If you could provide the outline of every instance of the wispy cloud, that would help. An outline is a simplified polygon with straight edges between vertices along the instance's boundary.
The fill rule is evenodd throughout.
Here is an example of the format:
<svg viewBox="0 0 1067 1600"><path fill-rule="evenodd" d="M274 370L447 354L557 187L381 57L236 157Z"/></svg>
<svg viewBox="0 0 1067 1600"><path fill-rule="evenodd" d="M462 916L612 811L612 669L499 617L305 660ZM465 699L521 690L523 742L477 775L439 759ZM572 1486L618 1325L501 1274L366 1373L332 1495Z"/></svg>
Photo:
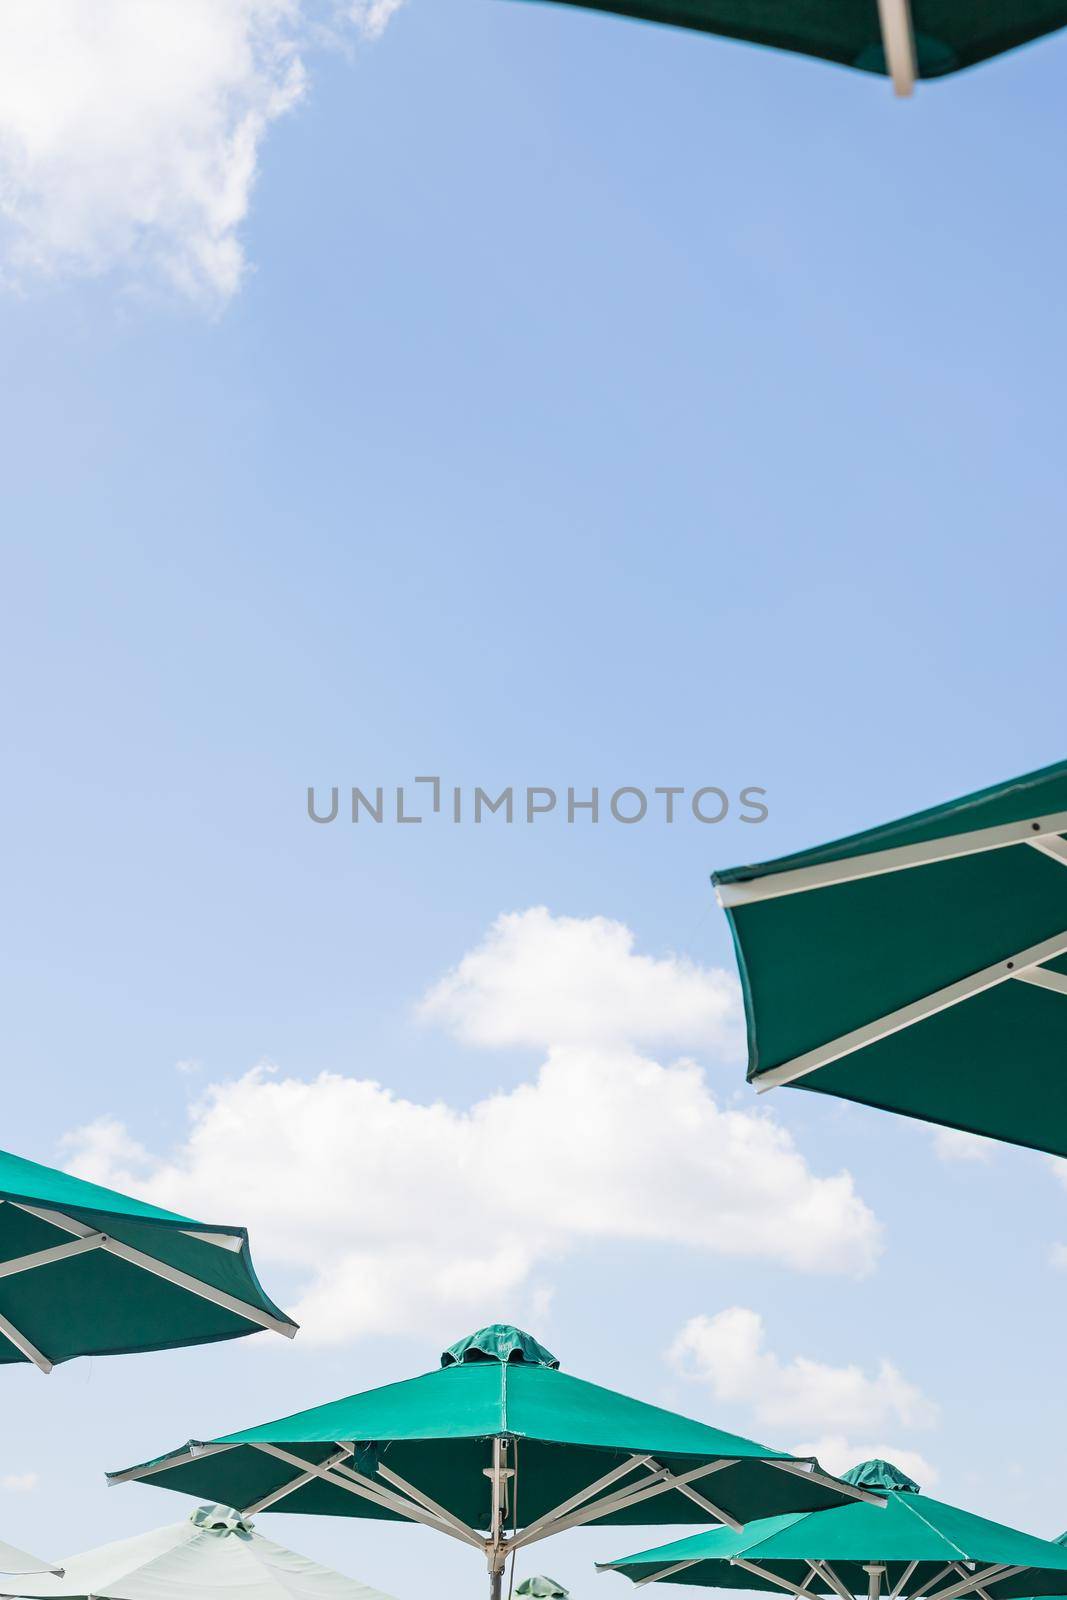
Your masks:
<svg viewBox="0 0 1067 1600"><path fill-rule="evenodd" d="M0 238L6 282L24 286L41 276L96 275L117 270L136 281L162 280L207 305L223 303L237 290L248 267L240 230L248 214L263 141L272 124L298 104L308 89L308 46L321 37L321 17L367 36L379 35L396 7L395 0L328 5L305 0L95 0L88 6L61 0L6 0L0 12Z"/></svg>
<svg viewBox="0 0 1067 1600"><path fill-rule="evenodd" d="M817 1432L823 1439L817 1454L863 1456L864 1448L848 1441L869 1437L888 1429L927 1429L937 1422L937 1406L884 1357L867 1370L854 1361L838 1367L802 1354L783 1359L766 1347L766 1332L761 1315L745 1306L732 1306L715 1314L689 1318L669 1349L669 1362L677 1372L708 1385L717 1400L743 1406L758 1425L782 1432ZM866 1454L886 1454L865 1445Z"/></svg>

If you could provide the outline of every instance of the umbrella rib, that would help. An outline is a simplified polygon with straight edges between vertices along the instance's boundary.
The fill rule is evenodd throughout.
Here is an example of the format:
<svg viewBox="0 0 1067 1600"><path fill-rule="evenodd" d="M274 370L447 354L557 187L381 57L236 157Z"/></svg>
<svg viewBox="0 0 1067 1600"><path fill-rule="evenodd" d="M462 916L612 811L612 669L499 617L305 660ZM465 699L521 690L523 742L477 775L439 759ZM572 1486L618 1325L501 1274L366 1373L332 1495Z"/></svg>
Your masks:
<svg viewBox="0 0 1067 1600"><path fill-rule="evenodd" d="M300 1476L308 1472L333 1486L351 1493L398 1514L409 1520L422 1523L483 1549L483 1542L474 1532L463 1533L425 1510L417 1504L377 1484L352 1469L346 1469L344 1477L320 1464L312 1464L279 1446L262 1441L250 1442L252 1448L299 1468ZM297 1488L295 1481L289 1488Z"/></svg>
<svg viewBox="0 0 1067 1600"><path fill-rule="evenodd" d="M792 1059L759 1073L754 1082L760 1092L795 1080L958 1004L1003 982L1019 978L1024 971L1067 952L1067 935L1066 931L1027 948Z"/></svg>
<svg viewBox="0 0 1067 1600"><path fill-rule="evenodd" d="M982 1585L1018 1575L1027 1570L1025 1566L1014 1566L1000 1564L989 1566L979 1572L975 1572L959 1582L935 1593L932 1600L961 1600L962 1596L975 1592Z"/></svg>
<svg viewBox="0 0 1067 1600"><path fill-rule="evenodd" d="M208 1456L238 1448L234 1442L207 1442L196 1444L191 1444L183 1450L157 1460L112 1473L107 1474L107 1482L109 1487L140 1480Z"/></svg>
<svg viewBox="0 0 1067 1600"><path fill-rule="evenodd" d="M316 1473L309 1469L290 1482L283 1485L242 1509L242 1516L247 1517L257 1514L316 1478ZM349 1447L340 1447L336 1453L320 1465L327 1468L336 1467L353 1453Z"/></svg>
<svg viewBox="0 0 1067 1600"><path fill-rule="evenodd" d="M8 1319L0 1314L0 1331L15 1348L46 1375L52 1371L53 1363Z"/></svg>
<svg viewBox="0 0 1067 1600"><path fill-rule="evenodd" d="M452 1525L462 1537L481 1545L481 1541L475 1530L409 1481L383 1464L379 1464L377 1470L379 1475L390 1482L441 1520Z"/></svg>
<svg viewBox="0 0 1067 1600"><path fill-rule="evenodd" d="M736 1566L796 1596L801 1600L820 1600L812 1592L803 1587L799 1586L754 1562L741 1557L732 1557L729 1565Z"/></svg>
<svg viewBox="0 0 1067 1600"><path fill-rule="evenodd" d="M885 1502L883 1497L859 1485L854 1485L832 1477L823 1472L816 1466L808 1467L795 1460L764 1458L764 1464L794 1475L802 1476L806 1481L817 1483L859 1501L884 1507Z"/></svg>
<svg viewBox="0 0 1067 1600"><path fill-rule="evenodd" d="M103 1234L89 1233L84 1236L59 1245L46 1248L23 1256L0 1262L0 1278L16 1275L44 1266L59 1262L102 1246Z"/></svg>
<svg viewBox="0 0 1067 1600"><path fill-rule="evenodd" d="M100 1233L98 1247L126 1262L258 1325L292 1338L297 1330L294 1325L242 1300L111 1236ZM82 1239L96 1234L97 1230L63 1213L13 1201L18 1208Z"/></svg>
<svg viewBox="0 0 1067 1600"><path fill-rule="evenodd" d="M919 1562L911 1561L905 1568L896 1583L890 1591L887 1600L897 1600L913 1574Z"/></svg>
<svg viewBox="0 0 1067 1600"><path fill-rule="evenodd" d="M686 1569L699 1564L696 1559L687 1559L676 1563L635 1581L634 1587L639 1588L656 1581L662 1581Z"/></svg>
<svg viewBox="0 0 1067 1600"><path fill-rule="evenodd" d="M838 1596L840 1600L853 1600L852 1594L837 1574L829 1561L822 1560L814 1564L817 1572Z"/></svg>
<svg viewBox="0 0 1067 1600"><path fill-rule="evenodd" d="M814 865L716 885L716 893L723 908L730 908L837 885L1024 843L1036 846L1055 835L1067 833L1067 811L1044 818L1005 824L914 844L864 853ZM1053 849L1048 854L1060 854Z"/></svg>
<svg viewBox="0 0 1067 1600"><path fill-rule="evenodd" d="M899 98L912 95L916 76L915 44L910 9L908 0L878 0L879 21L887 67L893 84L894 92Z"/></svg>
<svg viewBox="0 0 1067 1600"><path fill-rule="evenodd" d="M954 1570L954 1563L948 1563L938 1571L917 1589L909 1593L908 1600L920 1600L941 1580Z"/></svg>
<svg viewBox="0 0 1067 1600"><path fill-rule="evenodd" d="M531 1533L539 1529L551 1520L558 1520L629 1473L648 1465L652 1459L647 1455L634 1455L560 1504L528 1526L523 1532ZM649 1480L639 1480L645 1484Z"/></svg>
<svg viewBox="0 0 1067 1600"><path fill-rule="evenodd" d="M528 1527L512 1541L512 1549L535 1542L543 1538L581 1525L603 1515L629 1509L647 1499L671 1490L681 1490L689 1483L737 1464L735 1457L711 1463L705 1463L683 1474L675 1475L662 1468L657 1469L654 1478L630 1487L620 1494L595 1501L566 1516L559 1516L554 1512ZM714 1516L722 1518L724 1514L715 1509ZM731 1526L739 1526L731 1519Z"/></svg>

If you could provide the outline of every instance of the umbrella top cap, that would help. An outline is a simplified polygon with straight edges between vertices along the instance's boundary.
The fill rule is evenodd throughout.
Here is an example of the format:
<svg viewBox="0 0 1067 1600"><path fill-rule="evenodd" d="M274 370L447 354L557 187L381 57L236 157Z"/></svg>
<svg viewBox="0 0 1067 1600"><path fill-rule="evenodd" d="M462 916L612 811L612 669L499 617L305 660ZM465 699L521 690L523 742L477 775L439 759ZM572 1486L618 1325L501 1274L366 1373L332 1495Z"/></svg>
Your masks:
<svg viewBox="0 0 1067 1600"><path fill-rule="evenodd" d="M517 1363L559 1369L559 1360L527 1332L507 1324L491 1324L462 1339L444 1351L440 1358L442 1368L477 1362L495 1361L502 1364Z"/></svg>
<svg viewBox="0 0 1067 1600"><path fill-rule="evenodd" d="M920 1485L891 1463L879 1458L875 1458L858 1464L842 1474L842 1480L858 1487L902 1493L919 1493Z"/></svg>
<svg viewBox="0 0 1067 1600"><path fill-rule="evenodd" d="M221 1533L241 1532L248 1533L252 1531L253 1524L233 1508L217 1504L206 1504L198 1507L190 1514L189 1521L196 1527L206 1531Z"/></svg>

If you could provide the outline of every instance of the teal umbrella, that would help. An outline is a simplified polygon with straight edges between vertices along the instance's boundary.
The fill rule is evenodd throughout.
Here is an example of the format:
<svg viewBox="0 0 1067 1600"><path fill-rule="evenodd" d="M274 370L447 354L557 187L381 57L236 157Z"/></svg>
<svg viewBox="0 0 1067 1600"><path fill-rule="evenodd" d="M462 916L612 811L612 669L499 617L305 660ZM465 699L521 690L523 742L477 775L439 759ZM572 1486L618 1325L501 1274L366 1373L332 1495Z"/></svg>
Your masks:
<svg viewBox="0 0 1067 1600"><path fill-rule="evenodd" d="M437 1370L208 1441L194 1441L142 1465L109 1475L112 1483L136 1479L239 1506L246 1516L276 1507L292 1512L406 1521L423 1524L471 1546L486 1557L494 1596L508 1556L560 1531L587 1524L726 1523L735 1528L752 1517L795 1509L819 1509L878 1495L827 1476L811 1458L802 1460L563 1373L556 1358L526 1332L496 1323L449 1347Z"/></svg>
<svg viewBox="0 0 1067 1600"><path fill-rule="evenodd" d="M932 79L951 74L1067 25L1067 0L984 0L980 6L963 0L801 0L568 0L569 4L757 43L842 64L866 72L890 75L897 93L910 94L916 79Z"/></svg>
<svg viewBox="0 0 1067 1600"><path fill-rule="evenodd" d="M732 1590L752 1590L810 1600L829 1595L844 1600L866 1595L869 1600L1014 1600L1022 1596L1067 1595L1067 1549L923 1495L915 1482L885 1460L867 1461L844 1475L847 1481L886 1492L887 1503L881 1510L860 1503L813 1515L783 1516L755 1521L741 1530L715 1529L603 1565L601 1570L618 1570L638 1586L659 1581Z"/></svg>
<svg viewBox="0 0 1067 1600"><path fill-rule="evenodd" d="M31 1362L46 1374L56 1364L84 1354L102 1355L165 1349L235 1338L267 1328L292 1337L297 1326L266 1297L254 1272L245 1229L196 1221L11 1154L0 1152L0 1363Z"/></svg>
<svg viewBox="0 0 1067 1600"><path fill-rule="evenodd" d="M761 1091L784 1083L1065 1156L1067 1152L1067 838L1067 767L1066 762L849 838L771 862L715 873L714 881L733 930L748 1020L749 1078Z"/></svg>

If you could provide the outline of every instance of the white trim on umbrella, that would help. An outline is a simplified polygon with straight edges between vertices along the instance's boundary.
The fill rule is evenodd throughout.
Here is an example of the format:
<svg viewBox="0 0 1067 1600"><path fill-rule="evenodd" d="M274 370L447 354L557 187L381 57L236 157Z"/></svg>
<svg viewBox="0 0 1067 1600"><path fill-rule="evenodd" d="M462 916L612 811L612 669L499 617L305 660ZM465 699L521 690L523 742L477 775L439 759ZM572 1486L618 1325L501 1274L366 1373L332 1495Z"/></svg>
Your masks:
<svg viewBox="0 0 1067 1600"><path fill-rule="evenodd" d="M74 1236L76 1246L57 1246L52 1250L39 1251L3 1264L2 1275L44 1266L85 1249L97 1248L253 1323L292 1338L297 1331L294 1325L197 1278L64 1213L22 1202L8 1201L14 1207Z"/></svg>
<svg viewBox="0 0 1067 1600"><path fill-rule="evenodd" d="M1029 844L1062 861L1067 861L1067 846L1059 852L1051 838L1067 832L1067 811L1040 819L1004 824L909 845L869 852L832 861L715 886L720 905L727 907L748 905L788 895L810 891L1024 843Z"/></svg>
<svg viewBox="0 0 1067 1600"><path fill-rule="evenodd" d="M1024 976L1025 971L1067 953L1067 935L1065 931L987 967L792 1059L757 1074L754 1083L759 1092L793 1081L993 987L1002 982Z"/></svg>

